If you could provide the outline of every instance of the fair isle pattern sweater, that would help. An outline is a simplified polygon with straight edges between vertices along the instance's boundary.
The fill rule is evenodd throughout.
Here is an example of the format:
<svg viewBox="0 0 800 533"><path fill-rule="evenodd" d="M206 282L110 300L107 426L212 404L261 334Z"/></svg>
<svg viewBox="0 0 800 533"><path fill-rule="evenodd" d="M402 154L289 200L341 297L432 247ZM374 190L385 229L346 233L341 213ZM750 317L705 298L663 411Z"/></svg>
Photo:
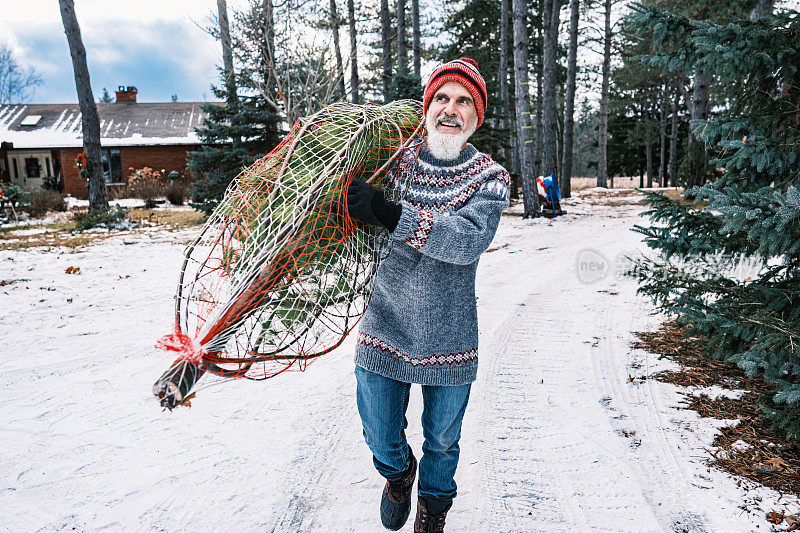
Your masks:
<svg viewBox="0 0 800 533"><path fill-rule="evenodd" d="M373 294L361 320L356 344L355 363L366 369L399 381L429 385L463 385L476 380L478 359L478 328L475 289L475 278L479 257L489 246L495 234L502 212L509 204L510 175L487 154L480 153L470 143L455 160L436 159L423 144L417 159L410 150L392 171L388 187L407 191L397 226L389 235L392 239L391 251L378 267Z"/></svg>

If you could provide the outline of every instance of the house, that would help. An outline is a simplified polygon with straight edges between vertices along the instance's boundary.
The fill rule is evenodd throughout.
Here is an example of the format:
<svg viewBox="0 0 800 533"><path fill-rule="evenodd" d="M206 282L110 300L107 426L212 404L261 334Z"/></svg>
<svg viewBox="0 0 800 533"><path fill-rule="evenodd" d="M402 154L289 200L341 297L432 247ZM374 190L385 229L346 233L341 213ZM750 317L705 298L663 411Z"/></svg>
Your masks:
<svg viewBox="0 0 800 533"><path fill-rule="evenodd" d="M194 130L200 126L205 115L201 110L202 102L138 103L136 86L119 87L116 93L116 101L112 103L96 103L99 115L103 164L107 191L122 192L134 169L149 167L167 172L178 171L182 177L187 171L187 153L202 145ZM46 178L57 178L63 185L63 192L78 197L87 197L86 182L79 177L76 159L82 148L82 116L78 104L2 104L0 108L0 182L11 182L27 188L41 187Z"/></svg>

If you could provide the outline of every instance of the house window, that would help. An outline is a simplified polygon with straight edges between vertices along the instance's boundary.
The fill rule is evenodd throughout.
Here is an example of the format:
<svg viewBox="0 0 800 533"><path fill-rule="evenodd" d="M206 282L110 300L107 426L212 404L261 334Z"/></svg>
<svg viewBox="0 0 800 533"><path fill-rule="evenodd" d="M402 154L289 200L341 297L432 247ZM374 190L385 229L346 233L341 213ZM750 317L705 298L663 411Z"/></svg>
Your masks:
<svg viewBox="0 0 800 533"><path fill-rule="evenodd" d="M31 157L25 158L25 162L26 178L40 178L40 165L39 161L37 157Z"/></svg>
<svg viewBox="0 0 800 533"><path fill-rule="evenodd" d="M52 176L50 161L50 160L49 156L48 158L45 158L46 163L47 177Z"/></svg>
<svg viewBox="0 0 800 533"><path fill-rule="evenodd" d="M19 178L18 166L16 158L13 158L12 160L14 173L14 177L15 179L19 179Z"/></svg>
<svg viewBox="0 0 800 533"><path fill-rule="evenodd" d="M105 182L107 185L114 184L124 184L122 173L120 150L113 148L102 150L102 159Z"/></svg>

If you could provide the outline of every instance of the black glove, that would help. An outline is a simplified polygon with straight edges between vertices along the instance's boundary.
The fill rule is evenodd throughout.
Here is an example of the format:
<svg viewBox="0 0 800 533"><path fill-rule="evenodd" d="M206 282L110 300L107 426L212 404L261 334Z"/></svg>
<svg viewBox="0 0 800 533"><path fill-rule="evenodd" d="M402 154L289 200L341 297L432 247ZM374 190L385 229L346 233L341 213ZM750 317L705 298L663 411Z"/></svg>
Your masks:
<svg viewBox="0 0 800 533"><path fill-rule="evenodd" d="M402 206L386 199L383 191L374 187L360 179L354 178L348 188L347 195L347 204L349 216L355 219L371 225L380 225L392 232L396 227L402 211Z"/></svg>

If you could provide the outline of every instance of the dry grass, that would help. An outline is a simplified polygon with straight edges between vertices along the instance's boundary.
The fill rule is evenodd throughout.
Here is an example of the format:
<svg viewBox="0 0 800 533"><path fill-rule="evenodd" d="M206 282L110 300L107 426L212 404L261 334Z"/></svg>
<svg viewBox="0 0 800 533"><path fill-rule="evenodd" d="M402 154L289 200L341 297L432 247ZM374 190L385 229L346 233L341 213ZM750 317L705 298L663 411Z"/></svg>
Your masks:
<svg viewBox="0 0 800 533"><path fill-rule="evenodd" d="M706 396L693 397L688 407L704 417L740 420L738 424L722 428L712 444L720 451L709 450L714 457L707 463L737 476L742 476L783 493L800 496L800 443L785 439L773 431L765 416L759 413L757 398L762 394L774 389L759 376L753 379L748 378L743 371L733 364L705 357L702 352L703 339L683 337L686 327L678 328L673 321L667 321L655 332L635 332L639 340L631 345L662 356L678 363L682 368L677 372L662 371L645 378L684 386L700 388L715 385L725 388L747 389L740 399L721 398L713 400ZM740 440L750 445L747 449L733 448L733 444Z"/></svg>
<svg viewBox="0 0 800 533"><path fill-rule="evenodd" d="M75 249L113 237L137 233L137 229L125 230L115 230L99 232L75 232L75 222L68 220L64 220L46 224L9 226L0 228L0 250L16 250L41 247L62 247L70 249ZM132 209L128 212L128 218L141 226L161 226L169 230L177 230L199 225L205 222L206 218L202 213L192 210L160 210ZM73 213L82 211L74 209Z"/></svg>

